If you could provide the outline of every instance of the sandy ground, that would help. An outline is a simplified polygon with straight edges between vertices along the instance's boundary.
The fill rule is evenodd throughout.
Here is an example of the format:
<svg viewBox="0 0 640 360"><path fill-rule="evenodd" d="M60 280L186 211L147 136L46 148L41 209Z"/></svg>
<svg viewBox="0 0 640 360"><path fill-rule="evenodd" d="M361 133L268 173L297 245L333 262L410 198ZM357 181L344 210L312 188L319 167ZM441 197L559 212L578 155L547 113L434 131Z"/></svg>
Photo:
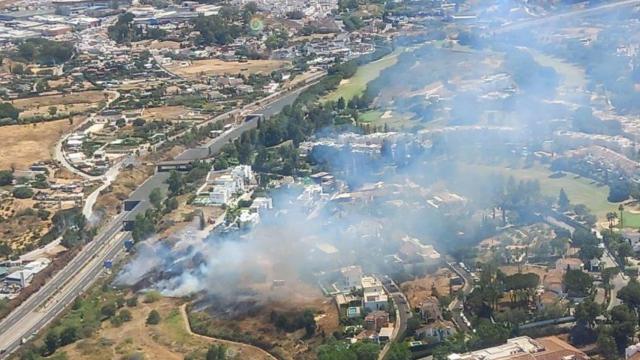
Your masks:
<svg viewBox="0 0 640 360"><path fill-rule="evenodd" d="M35 162L42 160L47 160L52 158L52 151L59 138L73 127L67 119L26 125L18 125L4 126L0 128L3 135L2 146L0 146L0 169L9 169L12 165L19 169L26 169Z"/></svg>
<svg viewBox="0 0 640 360"><path fill-rule="evenodd" d="M78 104L53 105L51 106L55 106L59 115L63 116L68 115L74 113L84 113L90 110L95 109L98 104L96 103L93 104L89 103L76 103ZM20 113L20 119L27 119L36 116L48 116L50 106L40 106L26 109Z"/></svg>
<svg viewBox="0 0 640 360"><path fill-rule="evenodd" d="M105 96L106 92L96 90L94 91L86 91L68 94L39 96L28 98L19 99L12 101L12 104L22 111L33 111L39 108L44 108L44 112L48 111L48 107L53 106L58 106L84 104L96 105L98 102L105 101Z"/></svg>
<svg viewBox="0 0 640 360"><path fill-rule="evenodd" d="M250 60L246 62L230 62L217 59L211 59L207 60L197 60L184 67L177 63L168 67L169 70L181 76L194 77L201 74L208 75L220 75L229 74L234 75L240 73L247 75L259 73L268 74L275 70L288 66L290 63L285 61L269 60Z"/></svg>
<svg viewBox="0 0 640 360"><path fill-rule="evenodd" d="M542 266L530 265L524 265L522 268L522 273L535 273L540 277L540 281L542 281L547 273L547 268ZM505 265L498 268L507 275L512 275L518 272L518 267L515 265Z"/></svg>
<svg viewBox="0 0 640 360"><path fill-rule="evenodd" d="M184 120L180 118L181 115L185 116L185 120L189 118L188 113L192 111L185 107L181 106L160 106L162 107L145 108L142 114L142 118L146 120Z"/></svg>
<svg viewBox="0 0 640 360"><path fill-rule="evenodd" d="M402 290L405 294L410 305L414 308L419 306L421 302L425 300L427 297L432 295L431 288L435 285L436 289L440 295L449 295L449 283L450 279L454 274L447 268L441 268L434 274L430 274L426 276L402 283L400 286Z"/></svg>

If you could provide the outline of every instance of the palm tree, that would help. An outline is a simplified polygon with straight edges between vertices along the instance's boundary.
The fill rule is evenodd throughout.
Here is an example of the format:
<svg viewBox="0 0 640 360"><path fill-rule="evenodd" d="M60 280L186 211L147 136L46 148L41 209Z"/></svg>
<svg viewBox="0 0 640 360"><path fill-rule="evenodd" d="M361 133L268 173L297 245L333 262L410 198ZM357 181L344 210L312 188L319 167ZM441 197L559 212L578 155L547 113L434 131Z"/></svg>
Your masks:
<svg viewBox="0 0 640 360"><path fill-rule="evenodd" d="M623 227L623 214L624 208L623 204L620 204L618 208L620 215L619 220L620 218L619 224L621 230Z"/></svg>
<svg viewBox="0 0 640 360"><path fill-rule="evenodd" d="M614 212L608 212L606 215L606 217L609 223L609 229L612 230L613 226L613 220L617 219L617 214L614 210Z"/></svg>

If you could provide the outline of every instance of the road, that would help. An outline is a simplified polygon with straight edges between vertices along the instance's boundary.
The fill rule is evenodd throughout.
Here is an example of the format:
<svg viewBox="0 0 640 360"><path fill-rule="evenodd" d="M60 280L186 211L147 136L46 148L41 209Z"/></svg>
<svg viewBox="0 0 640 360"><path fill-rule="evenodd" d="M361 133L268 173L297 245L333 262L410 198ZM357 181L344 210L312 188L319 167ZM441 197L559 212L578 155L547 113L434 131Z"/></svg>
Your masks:
<svg viewBox="0 0 640 360"><path fill-rule="evenodd" d="M6 357L20 346L22 339L31 337L33 333L36 333L63 311L66 306L72 303L74 299L89 287L101 272L104 260L114 258L123 247L122 240L124 233L120 233L122 217L126 214L120 214L107 224L93 241L85 246L79 254L75 257L37 292L30 297L0 322L0 349L7 353L1 357Z"/></svg>
<svg viewBox="0 0 640 360"><path fill-rule="evenodd" d="M199 160L209 158L214 154L219 152L229 141L238 137L244 132L253 129L257 127L257 120L244 122L205 144L197 148L185 150L184 152L176 157L176 160ZM293 103L299 94L318 81L314 80L311 83L288 93L262 105L258 105L255 103L248 105L247 109L254 113L260 113L267 119L281 111L284 107ZM233 116L239 112L236 110L216 117L211 121L218 121ZM325 75L320 73L318 79ZM244 111L240 113L248 113L248 111ZM198 125L200 127L207 123Z"/></svg>
<svg viewBox="0 0 640 360"><path fill-rule="evenodd" d="M130 212L122 212L100 229L98 235L88 244L62 269L55 274L47 283L0 322L0 351L4 350L0 359L4 359L19 348L23 339L29 339L51 322L82 293L93 284L104 271L104 260L113 259L123 251L123 240L128 236L127 232L122 231L122 223L124 219L130 219L140 212L144 211L149 205L149 201L143 201ZM145 181L130 197L130 199L147 200L149 194L154 188L164 186L168 173L156 173ZM209 156L213 155L221 149L224 144L240 136L243 132L255 127L255 124L244 124L226 137L214 139L208 144L212 150ZM273 114L278 112L288 103L292 103L302 90L298 89L286 96L280 101L276 101L261 110L266 114Z"/></svg>
<svg viewBox="0 0 640 360"><path fill-rule="evenodd" d="M617 274L609 281L612 286L610 296L610 300L606 310L610 310L614 307L621 304L621 300L617 298L618 291L628 284L629 278L621 272ZM608 249L605 248L602 259L605 268L614 267L620 268L615 259Z"/></svg>
<svg viewBox="0 0 640 360"><path fill-rule="evenodd" d="M407 328L407 321L413 314L405 296L395 282L388 277L381 277L385 290L391 297L396 307L396 320L393 332L390 340L383 348L379 354L378 359L383 360L384 359L392 344L399 339L404 338Z"/></svg>
<svg viewBox="0 0 640 360"><path fill-rule="evenodd" d="M93 207L98 197L103 190L110 186L112 182L116 179L120 170L121 165L125 159L122 159L115 164L102 176L103 184L97 188L90 194L85 198L83 206L82 212L86 219L91 223L95 220L93 214ZM124 158L130 158L133 155L129 155Z"/></svg>
<svg viewBox="0 0 640 360"><path fill-rule="evenodd" d="M471 330L467 324L467 322L462 318L462 314L463 302L457 297L455 297L448 306L448 310L452 313L452 319L456 325L459 329L467 331ZM455 263L453 262L449 262L448 265L454 272L464 280L464 284L462 290L464 298L473 291L473 280L470 274Z"/></svg>
<svg viewBox="0 0 640 360"><path fill-rule="evenodd" d="M64 143L70 134L67 134L60 139L56 144L54 151L53 158L57 161L64 167L71 172L85 179L92 180L100 180L103 176L98 176L90 175L75 168L66 158L64 153L63 148ZM111 104L115 101L119 99L120 93L116 91L108 90L107 92L114 94L114 96L108 99L104 106L96 112L90 115L89 117L75 128L80 128L86 124L94 119L96 115L109 108Z"/></svg>

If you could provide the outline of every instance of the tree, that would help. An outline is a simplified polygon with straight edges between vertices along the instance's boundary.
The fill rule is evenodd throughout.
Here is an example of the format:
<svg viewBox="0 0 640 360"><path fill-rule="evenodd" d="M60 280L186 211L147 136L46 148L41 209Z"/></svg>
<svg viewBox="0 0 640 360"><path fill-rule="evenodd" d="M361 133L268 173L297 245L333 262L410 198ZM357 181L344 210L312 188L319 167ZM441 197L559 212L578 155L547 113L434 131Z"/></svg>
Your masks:
<svg viewBox="0 0 640 360"><path fill-rule="evenodd" d="M624 205L622 204L620 204L618 208L619 214L620 212L619 221L620 219L619 224L620 228L622 229L624 225L623 224L623 217Z"/></svg>
<svg viewBox="0 0 640 360"><path fill-rule="evenodd" d="M58 110L59 109L55 106L52 106L48 108L48 112L51 117L55 116Z"/></svg>
<svg viewBox="0 0 640 360"><path fill-rule="evenodd" d="M393 343L390 348L388 353L386 359L391 360L412 360L412 355L406 343Z"/></svg>
<svg viewBox="0 0 640 360"><path fill-rule="evenodd" d="M132 233L132 237L135 242L138 242L144 240L155 232L155 224L152 218L149 210L144 214L137 214L135 218Z"/></svg>
<svg viewBox="0 0 640 360"><path fill-rule="evenodd" d="M20 112L20 111L11 104L9 103L0 103L0 119L4 119L7 118L15 120L18 120Z"/></svg>
<svg viewBox="0 0 640 360"><path fill-rule="evenodd" d="M167 182L169 186L169 191L172 196L180 195L182 193L183 181L182 177L177 171L173 170L172 170L168 179L167 178Z"/></svg>
<svg viewBox="0 0 640 360"><path fill-rule="evenodd" d="M126 301L126 305L129 307L136 307L138 302L138 298L135 296L132 297L127 299Z"/></svg>
<svg viewBox="0 0 640 360"><path fill-rule="evenodd" d="M222 345L211 345L208 350L206 354L206 360L226 360L227 358L226 354L227 350L226 346Z"/></svg>
<svg viewBox="0 0 640 360"><path fill-rule="evenodd" d="M475 349L484 348L498 345L504 343L509 337L510 332L508 328L501 324L492 324L489 320L482 319L479 324L477 328L477 334L480 334L480 336L472 341L470 346Z"/></svg>
<svg viewBox="0 0 640 360"><path fill-rule="evenodd" d="M622 302L631 308L638 310L640 310L640 284L636 279L632 277L628 284L618 291L617 296Z"/></svg>
<svg viewBox="0 0 640 360"><path fill-rule="evenodd" d="M620 260L623 265L627 264L627 258L633 254L633 249L629 243L627 242L621 242L617 248L617 254L620 259Z"/></svg>
<svg viewBox="0 0 640 360"><path fill-rule="evenodd" d="M57 332L53 330L50 330L47 334L45 338L45 347L48 355L49 354L53 354L56 350L58 347L59 341L59 337Z"/></svg>
<svg viewBox="0 0 640 360"><path fill-rule="evenodd" d="M60 336L59 343L60 341L60 346L64 346L70 344L74 342L78 339L77 330L77 328L73 326L68 326L61 331Z"/></svg>
<svg viewBox="0 0 640 360"><path fill-rule="evenodd" d="M12 184L12 183L14 179L13 173L9 170L1 170L0 173L0 186L4 186Z"/></svg>
<svg viewBox="0 0 640 360"><path fill-rule="evenodd" d="M558 199L558 206L561 211L565 211L569 208L570 202L563 188L561 188Z"/></svg>
<svg viewBox="0 0 640 360"><path fill-rule="evenodd" d="M159 210L162 206L162 204L163 196L161 191L160 188L155 188L150 192L149 196L149 200L154 207Z"/></svg>
<svg viewBox="0 0 640 360"><path fill-rule="evenodd" d="M598 351L604 358L608 360L612 360L617 359L617 353L616 344L614 338L608 334L603 332L598 336L597 341L597 345Z"/></svg>
<svg viewBox="0 0 640 360"><path fill-rule="evenodd" d="M104 318L109 318L115 315L116 311L116 307L115 304L111 303L109 303L101 307L101 309L100 312Z"/></svg>
<svg viewBox="0 0 640 360"><path fill-rule="evenodd" d="M146 324L151 325L156 325L160 323L161 318L159 313L154 308L149 314L146 321Z"/></svg>
<svg viewBox="0 0 640 360"><path fill-rule="evenodd" d="M170 212L178 208L179 204L177 199L174 197L170 197L166 199L164 203L165 208L165 212L169 213Z"/></svg>
<svg viewBox="0 0 640 360"><path fill-rule="evenodd" d="M628 346L636 331L637 325L637 318L635 313L627 306L625 304L616 306L611 310L610 314L612 326L611 327L611 334L615 340L618 350L621 352Z"/></svg>
<svg viewBox="0 0 640 360"><path fill-rule="evenodd" d="M602 314L602 308L600 304L594 302L590 299L588 299L577 305L574 315L576 321L581 322L585 324L590 327L595 326L595 322L596 318Z"/></svg>
<svg viewBox="0 0 640 360"><path fill-rule="evenodd" d="M612 230L613 228L613 221L618 218L617 214L614 210L614 212L608 212L606 215L607 220L609 224L609 229Z"/></svg>
<svg viewBox="0 0 640 360"><path fill-rule="evenodd" d="M33 197L34 193L32 189L27 187L22 186L24 187L15 187L12 193L13 197L20 199L27 199Z"/></svg>
<svg viewBox="0 0 640 360"><path fill-rule="evenodd" d="M123 322L127 322L132 320L132 315L130 311L126 309L121 309L118 314L118 318Z"/></svg>
<svg viewBox="0 0 640 360"><path fill-rule="evenodd" d="M566 290L570 296L577 296L575 297L585 296L589 295L593 289L593 280L590 275L587 274L580 270L567 270L564 276L563 280Z"/></svg>

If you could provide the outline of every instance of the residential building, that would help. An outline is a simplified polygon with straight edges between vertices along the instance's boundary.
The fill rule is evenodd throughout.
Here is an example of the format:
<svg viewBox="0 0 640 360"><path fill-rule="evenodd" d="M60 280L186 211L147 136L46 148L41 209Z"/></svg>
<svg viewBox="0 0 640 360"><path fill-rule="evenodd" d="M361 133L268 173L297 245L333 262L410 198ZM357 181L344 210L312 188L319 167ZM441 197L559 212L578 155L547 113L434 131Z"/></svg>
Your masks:
<svg viewBox="0 0 640 360"><path fill-rule="evenodd" d="M252 212L256 212L258 213L262 210L266 210L274 208L273 207L272 199L267 197L256 197L253 201L251 207L250 205L250 209Z"/></svg>
<svg viewBox="0 0 640 360"><path fill-rule="evenodd" d="M430 338L438 342L442 342L447 338L454 335L456 331L455 325L450 321L444 320L438 320L434 322L420 328L415 331L416 338Z"/></svg>
<svg viewBox="0 0 640 360"><path fill-rule="evenodd" d="M381 342L386 342L390 340L392 338L393 334L393 327L385 327L381 328L378 334L378 341Z"/></svg>
<svg viewBox="0 0 640 360"><path fill-rule="evenodd" d="M527 336L523 336L510 339L504 344L471 352L460 354L455 353L448 356L448 360L538 360L585 360L590 358L585 353L579 350L562 340L554 336L534 339Z"/></svg>
<svg viewBox="0 0 640 360"><path fill-rule="evenodd" d="M440 254L436 251L432 245L423 245L418 239L406 236L401 239L402 243L398 255L402 260L408 263L423 263L433 265L440 263L441 259Z"/></svg>
<svg viewBox="0 0 640 360"><path fill-rule="evenodd" d="M364 320L364 325L365 329L369 330L380 331L381 328L386 327L389 323L389 313L385 311L374 311L366 316Z"/></svg>
<svg viewBox="0 0 640 360"><path fill-rule="evenodd" d="M388 302L388 298L384 290L381 282L377 278L373 277L363 277L361 282L363 290L364 307L371 311L382 310L387 308Z"/></svg>
<svg viewBox="0 0 640 360"><path fill-rule="evenodd" d="M35 272L31 270L26 270L22 270L16 271L6 276L3 280L5 284L10 285L18 285L22 287L26 287L33 279Z"/></svg>
<svg viewBox="0 0 640 360"><path fill-rule="evenodd" d="M248 210L242 210L240 213L238 220L238 224L240 228L248 228L253 226L259 223L260 219L259 214L257 213L253 213Z"/></svg>
<svg viewBox="0 0 640 360"><path fill-rule="evenodd" d="M347 318L359 318L361 315L361 308L359 307L349 307L347 310Z"/></svg>
<svg viewBox="0 0 640 360"><path fill-rule="evenodd" d="M640 360L640 343L628 346L625 350L625 360Z"/></svg>
<svg viewBox="0 0 640 360"><path fill-rule="evenodd" d="M428 296L420 305L420 313L423 320L427 322L433 322L442 319L442 315L439 301L437 297L433 296Z"/></svg>
<svg viewBox="0 0 640 360"><path fill-rule="evenodd" d="M215 186L209 193L209 198L211 202L212 203L218 205L227 204L230 199L230 195L228 191L224 188L223 187Z"/></svg>
<svg viewBox="0 0 640 360"><path fill-rule="evenodd" d="M352 289L361 289L362 285L363 273L361 267L353 265L341 268L340 271L342 277L342 281L339 286L343 291L349 291Z"/></svg>
<svg viewBox="0 0 640 360"><path fill-rule="evenodd" d="M583 270L584 266L583 261L578 258L561 258L563 259L558 259L556 262L556 270L560 271L573 270Z"/></svg>

